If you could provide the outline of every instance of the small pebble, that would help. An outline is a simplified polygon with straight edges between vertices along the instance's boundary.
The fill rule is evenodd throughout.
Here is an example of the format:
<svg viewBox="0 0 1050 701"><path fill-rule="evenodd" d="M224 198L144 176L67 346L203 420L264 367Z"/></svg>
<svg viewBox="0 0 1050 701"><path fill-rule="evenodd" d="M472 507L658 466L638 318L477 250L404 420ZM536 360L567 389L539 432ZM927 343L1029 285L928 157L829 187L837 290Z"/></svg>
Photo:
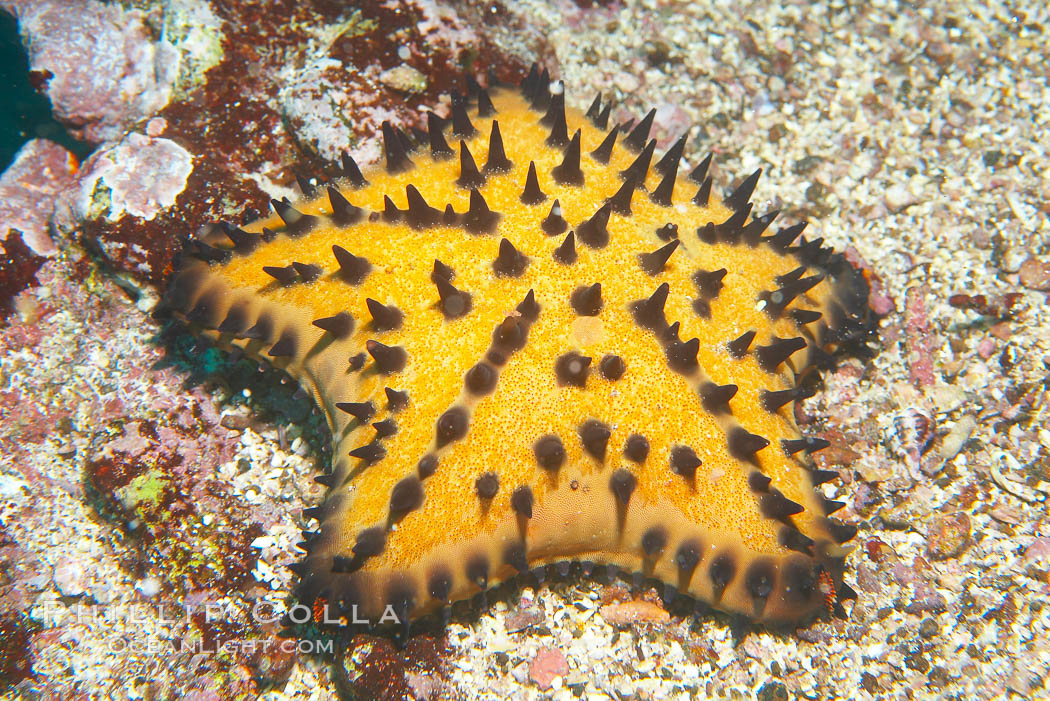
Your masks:
<svg viewBox="0 0 1050 701"><path fill-rule="evenodd" d="M529 666L529 677L540 689L545 691L551 689L556 679L564 676L569 670L568 664L562 652L555 648L544 647L539 650Z"/></svg>
<svg viewBox="0 0 1050 701"><path fill-rule="evenodd" d="M903 610L907 613L917 615L925 613L939 613L947 610L947 602L944 596L939 593L928 586L924 585L918 587L913 597L905 601Z"/></svg>
<svg viewBox="0 0 1050 701"><path fill-rule="evenodd" d="M989 359L996 352L996 346L995 339L989 337L985 337L978 343L977 350L979 356L985 360Z"/></svg>
<svg viewBox="0 0 1050 701"><path fill-rule="evenodd" d="M390 69L380 74L379 79L382 84L394 90L405 93L416 93L425 91L427 87L427 78L412 66L402 65Z"/></svg>
<svg viewBox="0 0 1050 701"><path fill-rule="evenodd" d="M639 85L638 79L629 74L620 72L614 79L615 84L624 94L632 93L638 89Z"/></svg>
<svg viewBox="0 0 1050 701"><path fill-rule="evenodd" d="M957 513L946 516L938 514L930 520L927 532L927 552L932 559L941 560L956 557L965 551L970 543L971 522L969 516L964 513Z"/></svg>
<svg viewBox="0 0 1050 701"><path fill-rule="evenodd" d="M941 67L945 68L951 65L954 59L954 55L951 46L947 42L941 41L932 41L927 45L924 53L932 60Z"/></svg>
<svg viewBox="0 0 1050 701"><path fill-rule="evenodd" d="M136 589L144 596L148 598L152 598L158 595L163 587L160 579L156 577L150 576L139 581L136 585Z"/></svg>
<svg viewBox="0 0 1050 701"><path fill-rule="evenodd" d="M1021 284L1028 288L1043 291L1050 290L1050 263L1041 261L1033 257L1029 257L1021 265L1018 271Z"/></svg>
<svg viewBox="0 0 1050 701"><path fill-rule="evenodd" d="M1029 259L1029 255L1026 249L1021 246L1010 246L1003 254L1001 258L1000 268L1003 272L1012 273L1018 272L1025 261Z"/></svg>
<svg viewBox="0 0 1050 701"><path fill-rule="evenodd" d="M248 427L249 423L249 417L245 414L236 413L238 414L227 414L222 417L220 421L220 425L230 430L239 431Z"/></svg>
<svg viewBox="0 0 1050 701"><path fill-rule="evenodd" d="M971 415L967 414L957 420L948 433L942 440L940 451L941 457L946 461L950 460L956 456L961 450L977 427L977 420Z"/></svg>
<svg viewBox="0 0 1050 701"><path fill-rule="evenodd" d="M884 197L884 201L888 209L895 213L899 212L913 205L918 203L919 199L905 186L898 184L889 187L886 191Z"/></svg>
<svg viewBox="0 0 1050 701"><path fill-rule="evenodd" d="M921 623L919 629L919 635L925 639L929 639L937 635L940 631L940 627L936 620L932 618L926 618Z"/></svg>
<svg viewBox="0 0 1050 701"><path fill-rule="evenodd" d="M55 567L53 578L55 586L62 595L68 597L77 597L87 592L88 576L81 564L77 559L70 557L63 557Z"/></svg>
<svg viewBox="0 0 1050 701"><path fill-rule="evenodd" d="M508 632L519 632L540 623L544 620L544 616L543 611L538 608L521 608L508 616L505 622L506 628Z"/></svg>
<svg viewBox="0 0 1050 701"><path fill-rule="evenodd" d="M648 601L640 600L605 605L601 607L600 614L609 624L618 627L627 627L640 623L650 623L659 624L666 623L669 619L669 613L661 607Z"/></svg>
<svg viewBox="0 0 1050 701"><path fill-rule="evenodd" d="M758 691L756 697L757 701L785 701L789 698L787 688L784 683L770 681L763 685Z"/></svg>

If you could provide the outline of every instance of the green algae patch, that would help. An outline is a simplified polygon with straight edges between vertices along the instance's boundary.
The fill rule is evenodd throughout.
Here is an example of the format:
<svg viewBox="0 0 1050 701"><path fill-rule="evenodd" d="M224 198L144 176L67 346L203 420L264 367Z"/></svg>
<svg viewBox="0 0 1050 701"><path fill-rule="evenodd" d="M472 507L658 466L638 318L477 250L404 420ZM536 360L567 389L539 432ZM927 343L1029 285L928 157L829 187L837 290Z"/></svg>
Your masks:
<svg viewBox="0 0 1050 701"><path fill-rule="evenodd" d="M161 503L165 490L169 487L169 478L158 470L152 470L135 477L127 485L116 490L116 495L119 500L129 511L155 507Z"/></svg>

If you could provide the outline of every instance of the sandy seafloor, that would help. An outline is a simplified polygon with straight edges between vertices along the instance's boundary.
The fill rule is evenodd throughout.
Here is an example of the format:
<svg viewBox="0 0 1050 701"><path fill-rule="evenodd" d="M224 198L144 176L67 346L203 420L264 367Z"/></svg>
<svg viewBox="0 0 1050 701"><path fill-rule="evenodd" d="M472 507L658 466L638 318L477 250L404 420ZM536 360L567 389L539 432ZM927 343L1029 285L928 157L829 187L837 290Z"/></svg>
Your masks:
<svg viewBox="0 0 1050 701"><path fill-rule="evenodd" d="M400 652L363 640L344 661L358 697L621 699L704 698L1027 698L1048 696L1050 536L1045 501L1050 489L1050 430L1047 421L1050 165L1047 10L1037 2L712 3L696 2L509 3L518 23L545 37L574 105L584 108L598 89L635 114L656 105L663 138L698 124L686 156L693 161L711 149L723 186L760 166L766 170L754 197L757 212L779 207L785 220L809 217L809 229L871 270L883 319L874 360L846 360L804 408L805 430L833 442L818 460L844 477L824 489L849 505L837 515L860 528L845 579L859 592L846 620L821 621L799 631L774 633L712 614L668 616L651 594L579 579L524 591L471 622L451 623L444 640L422 642ZM335 699L326 659L313 655L242 651L217 655L177 649L171 642L272 636L276 629L159 615L159 606L222 600L236 607L287 602L301 510L322 496L302 422L254 416L257 404L232 401L221 384L187 382L187 367L165 363L147 282L137 300L79 247L82 239L66 230L32 284L16 298L0 339L0 581L2 589L4 698L223 699ZM517 39L496 20L473 28L509 45ZM984 304L949 300L958 294L985 296Z"/></svg>

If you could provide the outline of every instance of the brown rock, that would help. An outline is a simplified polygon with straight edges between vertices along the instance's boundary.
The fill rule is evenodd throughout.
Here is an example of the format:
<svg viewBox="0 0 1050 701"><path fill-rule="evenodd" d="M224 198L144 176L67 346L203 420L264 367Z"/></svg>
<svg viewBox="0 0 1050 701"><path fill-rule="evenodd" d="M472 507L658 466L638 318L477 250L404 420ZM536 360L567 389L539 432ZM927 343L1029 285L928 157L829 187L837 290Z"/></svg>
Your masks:
<svg viewBox="0 0 1050 701"><path fill-rule="evenodd" d="M953 498L950 502L953 506L966 511L976 503L979 497L979 493L976 485L971 483L965 485L961 490L957 496Z"/></svg>
<svg viewBox="0 0 1050 701"><path fill-rule="evenodd" d="M0 239L0 317L5 315L14 308L13 297L23 290L37 284L36 274L45 261L45 257L35 255L25 244L20 234L16 231L10 230L5 239Z"/></svg>
<svg viewBox="0 0 1050 701"><path fill-rule="evenodd" d="M929 42L924 51L927 56L941 67L945 68L951 65L954 59L954 54L951 47L947 42L938 40Z"/></svg>
<svg viewBox="0 0 1050 701"><path fill-rule="evenodd" d="M626 627L640 623L661 624L667 623L670 617L666 610L656 604L646 601L627 601L629 602L616 603L602 606L599 611L603 618L611 625L618 627Z"/></svg>
<svg viewBox="0 0 1050 701"><path fill-rule="evenodd" d="M892 561L896 561L897 557L891 546L878 538L871 538L864 543L864 548L867 555L870 560L875 563L881 563L888 559Z"/></svg>
<svg viewBox="0 0 1050 701"><path fill-rule="evenodd" d="M1001 523L1012 525L1019 525L1023 519L1020 509L1012 504L1005 502L994 504L988 511L990 516Z"/></svg>
<svg viewBox="0 0 1050 701"><path fill-rule="evenodd" d="M414 699L428 700L440 698L444 687L443 681L437 676L428 672L419 673L411 671L407 671L405 675L406 682L412 694Z"/></svg>
<svg viewBox="0 0 1050 701"><path fill-rule="evenodd" d="M1000 340L1004 341L1008 341L1012 339L1014 335L1013 325L1008 322L1001 322L989 328L989 333Z"/></svg>
<svg viewBox="0 0 1050 701"><path fill-rule="evenodd" d="M883 521L886 528L893 530L906 530L911 529L918 520L919 516L916 505L907 499L900 503L887 507L879 511L879 516Z"/></svg>
<svg viewBox="0 0 1050 701"><path fill-rule="evenodd" d="M833 469L839 466L850 466L861 457L850 445L845 435L840 430L829 430L820 435L825 439L829 441L830 445L813 456L820 469Z"/></svg>
<svg viewBox="0 0 1050 701"><path fill-rule="evenodd" d="M294 648L290 650L280 644L281 639L276 637L266 637L256 654L251 655L249 660L255 675L261 680L268 684L277 684L287 680L296 664L297 656ZM275 631L265 630L267 635Z"/></svg>
<svg viewBox="0 0 1050 701"><path fill-rule="evenodd" d="M543 611L536 607L530 607L526 608L520 608L508 615L505 621L505 625L508 632L516 632L527 629L544 621L544 616Z"/></svg>
<svg viewBox="0 0 1050 701"><path fill-rule="evenodd" d="M964 513L956 513L948 515L937 515L931 520L927 533L927 552L930 557L937 560L942 560L956 557L966 550L970 543L971 522L969 516Z"/></svg>
<svg viewBox="0 0 1050 701"><path fill-rule="evenodd" d="M236 413L238 414L228 414L223 416L220 422L221 425L226 428L235 431L239 431L248 427L250 422L248 415Z"/></svg>

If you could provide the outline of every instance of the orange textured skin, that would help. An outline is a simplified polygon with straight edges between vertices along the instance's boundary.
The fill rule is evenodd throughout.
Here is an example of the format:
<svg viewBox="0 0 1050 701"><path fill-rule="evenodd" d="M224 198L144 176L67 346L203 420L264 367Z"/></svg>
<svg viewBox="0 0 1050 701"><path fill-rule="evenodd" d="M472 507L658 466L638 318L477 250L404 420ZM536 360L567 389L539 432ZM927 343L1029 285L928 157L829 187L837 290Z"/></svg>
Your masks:
<svg viewBox="0 0 1050 701"><path fill-rule="evenodd" d="M551 130L519 91L499 90L491 93L496 115L484 118L469 110L476 134L463 140L480 169L487 162L492 121L497 121L511 169L487 174L477 190L500 219L491 233L471 234L458 222L414 227L382 216L386 195L404 212L407 185L415 186L432 208L468 212L471 191L456 182L461 173L458 139L443 129L455 156L434 159L426 145L408 154L413 166L394 175L381 168L365 172L366 186L336 183L346 200L372 214L349 226L335 225L328 194L294 204L298 211L319 217L309 232L291 237L277 216L244 227L247 232L277 231L274 239L219 263L188 257L172 282L174 309L203 333L283 368L313 394L332 427L335 444L330 493L317 511L319 534L308 543L299 597L336 603L347 618L378 620L389 606L416 619L520 574L507 548L523 548L529 569L571 560L642 573L712 605L770 623L801 623L826 609L819 581L828 575L841 590L842 547L815 489L808 457L781 449L781 441L800 439L790 401L775 411L763 407L762 392L792 389L819 348L835 350L833 320L860 313L841 302L836 271L806 264L805 255L769 243L705 242L695 232L709 222L722 224L734 213L714 194L704 207L691 201L697 186L679 175L670 206L651 201L662 176L651 167L630 201L630 214L610 214L607 246L590 247L576 240L577 261L564 265L552 256L566 235L547 236L540 227L556 198L572 231L616 193L638 152L617 143L606 165L588 155L607 135L581 114L566 110L569 137L581 130L583 185L557 183L551 173L564 159L565 147L546 144ZM492 347L494 332L507 317L529 323L516 308L531 290L541 311L524 329L525 344L506 358L490 394L468 392L463 377ZM646 299L664 282L670 290L663 310L667 322L680 322L679 338L699 340L696 369L672 369L665 340L636 321L631 304ZM825 277L787 307L821 312L825 321L803 325L787 314L768 314L759 298L799 265ZM445 318L431 274L436 258L454 270L454 286L471 294L471 311L458 318ZM437 458L437 470L421 479L422 500L405 513L391 514L391 493L426 454ZM366 353L364 367L353 370L348 360L364 352L369 339L407 351L404 370L384 375ZM802 512L771 519L748 479L757 470ZM694 310L694 272L727 269L706 319ZM666 244L655 232L668 223L677 225L680 243L661 271L649 275L637 258ZM775 368L763 367L753 350L778 338L798 338L808 343ZM459 406L470 416L465 436L438 447L435 427L443 412ZM380 552L334 572L332 563L352 557L360 532L377 526L386 536ZM583 387L567 384L556 372L557 357L573 351L593 360ZM272 323L261 340L214 330L235 309L252 324L263 316ZM316 265L324 271L313 281L280 284L262 268L294 262ZM368 259L373 269L359 284L350 284L339 271L332 245ZM533 444L547 433L560 437L566 457L557 471L539 468ZM520 276L497 275L492 268L504 237L529 260ZM586 452L578 431L587 420L601 421L611 432L603 459ZM749 460L733 455L726 438L737 426L770 441ZM372 422L394 421L397 431L380 440L386 456L372 462L347 455L376 437ZM602 308L596 316L581 316L569 301L576 288L601 283ZM698 390L705 383L738 386L725 412L705 410ZM400 329L377 330L366 304L368 297L403 312ZM691 479L670 468L675 446L690 446L702 463ZM340 339L311 323L345 311L355 319L353 331ZM618 467L634 475L637 485L625 505L609 486ZM641 465L623 456L628 435L645 435L651 450ZM546 199L537 205L520 201L531 161ZM365 423L336 408L338 402L372 401L376 412ZM621 378L605 379L597 367L606 354L619 355L627 367ZM525 485L534 497L531 517L514 510L510 494ZM228 237L216 226L197 237L217 250L231 249ZM751 329L756 334L748 352L737 358L725 345ZM499 477L495 496L480 497L476 480L487 472ZM386 387L408 393L408 405L394 412L386 404ZM282 336L295 342L289 354L271 358L269 350ZM804 547L782 545L785 528L813 541ZM715 561L733 563L729 581L719 584ZM700 562L683 567L682 546L694 547ZM663 537L648 553L642 542L655 527Z"/></svg>

